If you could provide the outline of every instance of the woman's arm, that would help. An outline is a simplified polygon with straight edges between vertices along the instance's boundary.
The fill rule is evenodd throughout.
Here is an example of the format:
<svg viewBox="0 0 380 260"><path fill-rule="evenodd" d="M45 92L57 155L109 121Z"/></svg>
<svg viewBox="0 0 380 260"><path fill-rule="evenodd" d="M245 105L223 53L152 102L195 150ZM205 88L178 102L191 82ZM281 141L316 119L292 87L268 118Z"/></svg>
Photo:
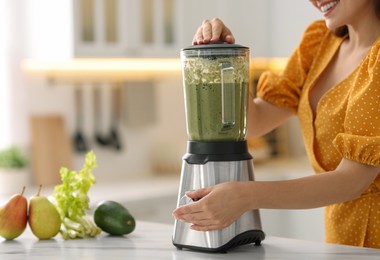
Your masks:
<svg viewBox="0 0 380 260"><path fill-rule="evenodd" d="M380 171L380 167L369 166L356 162L345 159L343 159L336 170L320 174L292 180L264 182L228 182L190 192L187 195L192 198L203 198L193 203L178 208L173 212L173 216L178 219L186 222L193 223L192 228L196 230L213 230L227 227L246 211L260 208L281 209L303 209L320 207L351 200L358 198L374 180Z"/></svg>
<svg viewBox="0 0 380 260"><path fill-rule="evenodd" d="M293 115L293 112L285 108L281 108L266 101L260 98L249 98L248 111L247 119L248 123L247 130L248 128L248 136L253 137L261 136L269 132L283 123L290 117Z"/></svg>
<svg viewBox="0 0 380 260"><path fill-rule="evenodd" d="M374 180L380 171L380 167L376 167L363 164L345 159L343 159L336 169L333 171L292 180L276 182L266 182L258 183L250 190L251 194L256 193L264 192L265 196L260 196L252 201L249 208L258 208L299 209L315 208L343 202L353 200L359 197Z"/></svg>

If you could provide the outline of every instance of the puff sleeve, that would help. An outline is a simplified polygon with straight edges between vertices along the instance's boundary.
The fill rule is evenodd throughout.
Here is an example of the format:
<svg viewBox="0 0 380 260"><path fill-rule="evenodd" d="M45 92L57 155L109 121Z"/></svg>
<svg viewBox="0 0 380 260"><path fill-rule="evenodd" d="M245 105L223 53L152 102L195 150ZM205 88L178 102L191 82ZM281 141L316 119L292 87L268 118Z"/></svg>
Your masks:
<svg viewBox="0 0 380 260"><path fill-rule="evenodd" d="M376 166L380 166L380 39L378 39L371 49L368 55L359 68L358 74L349 99L346 116L344 123L344 133L339 133L333 141L334 145L344 158L370 165Z"/></svg>
<svg viewBox="0 0 380 260"><path fill-rule="evenodd" d="M264 72L260 77L258 85L257 96L269 102L278 106L290 109L296 114L298 106L301 91L304 84L310 68L322 39L328 31L324 21L316 21L309 26L305 31L303 35L300 43L290 57L284 71L280 74L276 74L272 72Z"/></svg>

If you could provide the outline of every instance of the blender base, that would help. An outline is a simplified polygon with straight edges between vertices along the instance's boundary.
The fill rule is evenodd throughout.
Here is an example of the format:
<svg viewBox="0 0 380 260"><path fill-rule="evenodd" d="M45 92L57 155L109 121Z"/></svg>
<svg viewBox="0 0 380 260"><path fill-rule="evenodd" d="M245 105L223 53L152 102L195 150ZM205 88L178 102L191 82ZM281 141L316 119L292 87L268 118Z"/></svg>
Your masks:
<svg viewBox="0 0 380 260"><path fill-rule="evenodd" d="M233 181L238 182L243 182L254 181L253 168L253 160L248 151L246 141L240 142L188 142L188 153L184 156L183 160L177 205L178 207L198 202L186 196L185 192L215 185L220 183ZM177 220L175 220L172 242L178 248L184 248L192 250L207 252L226 252L231 249L242 245L254 243L258 246L265 237L261 224L260 213L258 209L245 212L229 226L222 229L207 231L198 231L191 229L191 224Z"/></svg>
<svg viewBox="0 0 380 260"><path fill-rule="evenodd" d="M214 253L227 253L228 251L229 250L239 246L250 244L254 243L256 247L261 245L261 241L265 239L265 233L261 230L250 230L236 236L227 243L226 244L216 248L201 247L188 245L183 245L174 243L172 244L181 250L184 249L188 249L196 251Z"/></svg>

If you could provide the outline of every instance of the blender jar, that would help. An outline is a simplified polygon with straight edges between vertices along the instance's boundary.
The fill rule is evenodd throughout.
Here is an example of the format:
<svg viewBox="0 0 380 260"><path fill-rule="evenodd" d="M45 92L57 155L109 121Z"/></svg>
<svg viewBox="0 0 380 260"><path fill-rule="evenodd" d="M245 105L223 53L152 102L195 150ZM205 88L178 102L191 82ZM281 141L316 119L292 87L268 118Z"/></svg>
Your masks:
<svg viewBox="0 0 380 260"><path fill-rule="evenodd" d="M246 119L248 98L249 78L249 48L235 44L220 43L218 44L196 45L181 50L181 56L187 129L188 138L192 141L240 141L245 140L246 132Z"/></svg>

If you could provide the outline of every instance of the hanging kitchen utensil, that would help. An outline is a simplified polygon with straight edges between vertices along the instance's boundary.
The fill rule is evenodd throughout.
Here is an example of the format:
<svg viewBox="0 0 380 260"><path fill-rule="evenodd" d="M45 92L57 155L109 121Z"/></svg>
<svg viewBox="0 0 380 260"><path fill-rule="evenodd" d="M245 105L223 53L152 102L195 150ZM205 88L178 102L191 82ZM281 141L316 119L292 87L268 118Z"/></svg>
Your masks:
<svg viewBox="0 0 380 260"><path fill-rule="evenodd" d="M73 139L75 150L78 152L87 152L88 150L88 145L85 139L83 132L83 97L82 88L83 87L78 84L77 84L74 91L75 105L76 130L74 136L74 141Z"/></svg>
<svg viewBox="0 0 380 260"><path fill-rule="evenodd" d="M94 103L93 101L94 109L94 125L95 139L98 144L102 146L106 146L110 144L109 137L102 135L101 131L102 117L102 108L101 95L99 86L96 82L94 85L93 92L93 97Z"/></svg>
<svg viewBox="0 0 380 260"><path fill-rule="evenodd" d="M122 92L121 85L120 83L116 83L112 86L111 101L111 107L112 105L111 114L111 126L109 140L109 145L113 146L116 150L120 150L122 149L122 145L120 136L118 130L119 123L121 118L120 114L121 110L121 104Z"/></svg>

